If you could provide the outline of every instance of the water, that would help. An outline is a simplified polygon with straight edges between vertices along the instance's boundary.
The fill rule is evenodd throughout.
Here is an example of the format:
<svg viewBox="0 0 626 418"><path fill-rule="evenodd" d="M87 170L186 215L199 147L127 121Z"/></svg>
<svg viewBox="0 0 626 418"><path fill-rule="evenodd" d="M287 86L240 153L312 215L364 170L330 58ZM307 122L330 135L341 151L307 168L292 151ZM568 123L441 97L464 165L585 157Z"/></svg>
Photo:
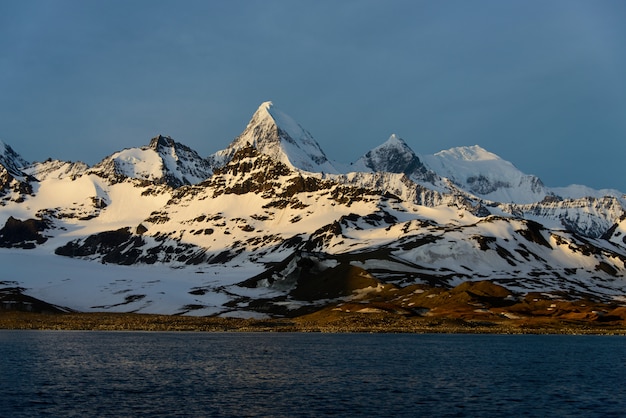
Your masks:
<svg viewBox="0 0 626 418"><path fill-rule="evenodd" d="M349 334L85 332L0 331L0 417L61 416L312 416L481 416L586 416L609 417L626 416L626 341L624 337L588 336L411 335Z"/></svg>

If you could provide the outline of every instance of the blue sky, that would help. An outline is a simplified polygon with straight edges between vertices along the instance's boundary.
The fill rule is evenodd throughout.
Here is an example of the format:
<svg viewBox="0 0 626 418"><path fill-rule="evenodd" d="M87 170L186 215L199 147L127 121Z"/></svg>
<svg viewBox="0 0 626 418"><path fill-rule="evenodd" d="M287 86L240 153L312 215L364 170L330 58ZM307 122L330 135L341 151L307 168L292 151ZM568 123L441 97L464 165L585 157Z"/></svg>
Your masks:
<svg viewBox="0 0 626 418"><path fill-rule="evenodd" d="M227 146L242 130L260 103L268 99L310 131L329 157L347 164L386 140L392 132L402 137L419 155L459 146L477 144L511 162L526 173L538 175L549 186L564 186L572 183L626 191L626 29L626 2L598 0L474 0L418 1L318 0L130 1L4 0L0 2L0 138L28 160L60 159L95 163L119 149L144 145L158 133L169 135L206 156Z"/></svg>

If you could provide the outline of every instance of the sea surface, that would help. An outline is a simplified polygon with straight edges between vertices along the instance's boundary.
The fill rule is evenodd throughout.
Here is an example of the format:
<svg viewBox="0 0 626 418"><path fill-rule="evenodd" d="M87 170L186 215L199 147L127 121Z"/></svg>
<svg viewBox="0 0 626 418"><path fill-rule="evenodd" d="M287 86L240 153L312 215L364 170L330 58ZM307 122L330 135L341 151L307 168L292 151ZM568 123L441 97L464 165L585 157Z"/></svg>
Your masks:
<svg viewBox="0 0 626 418"><path fill-rule="evenodd" d="M316 417L328 416L415 417L427 416L490 417L626 417L626 338L615 336L340 334L298 333L209 333L30 331L0 331L0 417L67 416L85 417L89 416Z"/></svg>

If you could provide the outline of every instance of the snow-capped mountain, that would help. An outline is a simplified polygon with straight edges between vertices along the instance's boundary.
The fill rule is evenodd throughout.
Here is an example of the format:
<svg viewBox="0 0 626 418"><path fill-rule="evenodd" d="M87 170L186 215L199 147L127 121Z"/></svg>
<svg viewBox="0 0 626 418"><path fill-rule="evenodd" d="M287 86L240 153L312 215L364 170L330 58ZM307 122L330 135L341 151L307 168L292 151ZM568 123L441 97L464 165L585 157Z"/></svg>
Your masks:
<svg viewBox="0 0 626 418"><path fill-rule="evenodd" d="M532 292L564 298L585 298L613 303L626 302L626 215L623 196L563 196L544 187L538 178L524 174L505 161L479 147L460 148L420 157L395 135L360 158L343 174L332 164L310 134L269 102L262 104L242 134L225 149L203 160L196 152L168 137L158 136L145 147L121 150L89 169L85 164L49 160L29 165L13 152L11 170L22 176L22 189L9 188L0 199L0 258L4 273L3 284L26 289L27 294L70 309L205 315L293 315L358 299L363 303L391 286L401 292L418 292L424 285L449 289L464 282L488 280L508 288L514 298ZM409 297L394 304L413 313ZM0 165L9 174L3 159Z"/></svg>
<svg viewBox="0 0 626 418"><path fill-rule="evenodd" d="M121 178L127 177L137 179L166 184L172 187L179 187L186 184L195 184L209 177L212 171L208 162L195 151L186 146L175 141L170 137L159 135L151 140L149 145L139 148L130 148L113 154L94 166L90 171L105 176L111 176Z"/></svg>
<svg viewBox="0 0 626 418"><path fill-rule="evenodd" d="M43 162L36 162L23 168L23 172L40 181L43 181L50 178L62 179L68 177L74 179L85 173L88 170L89 166L82 162L69 162L49 159Z"/></svg>
<svg viewBox="0 0 626 418"><path fill-rule="evenodd" d="M543 200L549 192L538 177L524 174L511 163L484 149L477 145L467 147L459 147L439 152L433 155L421 156L427 167L441 176L449 179L457 186L483 199L495 202L512 203L531 203Z"/></svg>
<svg viewBox="0 0 626 418"><path fill-rule="evenodd" d="M565 187L555 187L549 188L554 195L569 199L581 199L589 197L601 199L607 196L614 197L621 200L622 204L626 204L626 194L614 189L606 189L596 190L586 186L573 184Z"/></svg>
<svg viewBox="0 0 626 418"><path fill-rule="evenodd" d="M349 167L350 171L363 172L398 173L402 173L417 181L433 182L436 177L435 173L428 170L415 153L404 141L393 133L386 142L368 152Z"/></svg>
<svg viewBox="0 0 626 418"><path fill-rule="evenodd" d="M220 167L229 161L237 150L251 145L260 152L286 164L291 167L310 172L318 172L337 173L338 171L328 159L322 149L309 132L305 130L292 118L275 107L272 102L264 102L256 111L245 129L227 148L212 155L209 159L214 167Z"/></svg>

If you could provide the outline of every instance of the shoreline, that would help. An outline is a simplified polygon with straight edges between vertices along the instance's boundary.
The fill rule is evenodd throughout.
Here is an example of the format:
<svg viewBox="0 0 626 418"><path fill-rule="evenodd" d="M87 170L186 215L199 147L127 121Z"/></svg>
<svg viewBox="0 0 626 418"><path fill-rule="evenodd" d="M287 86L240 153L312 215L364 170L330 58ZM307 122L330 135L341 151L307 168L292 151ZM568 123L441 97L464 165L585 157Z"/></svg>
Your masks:
<svg viewBox="0 0 626 418"><path fill-rule="evenodd" d="M182 316L123 313L76 313L50 314L4 311L0 313L0 330L43 330L148 331L209 332L310 332L333 333L405 333L422 334L431 333L454 334L544 334L567 335L619 335L626 336L626 326L622 323L602 323L587 321L566 321L549 318L538 318L515 320L499 320L465 319L438 317L406 317L397 315L360 314L344 315L326 320L319 320L314 317L306 316L291 318L254 319Z"/></svg>

